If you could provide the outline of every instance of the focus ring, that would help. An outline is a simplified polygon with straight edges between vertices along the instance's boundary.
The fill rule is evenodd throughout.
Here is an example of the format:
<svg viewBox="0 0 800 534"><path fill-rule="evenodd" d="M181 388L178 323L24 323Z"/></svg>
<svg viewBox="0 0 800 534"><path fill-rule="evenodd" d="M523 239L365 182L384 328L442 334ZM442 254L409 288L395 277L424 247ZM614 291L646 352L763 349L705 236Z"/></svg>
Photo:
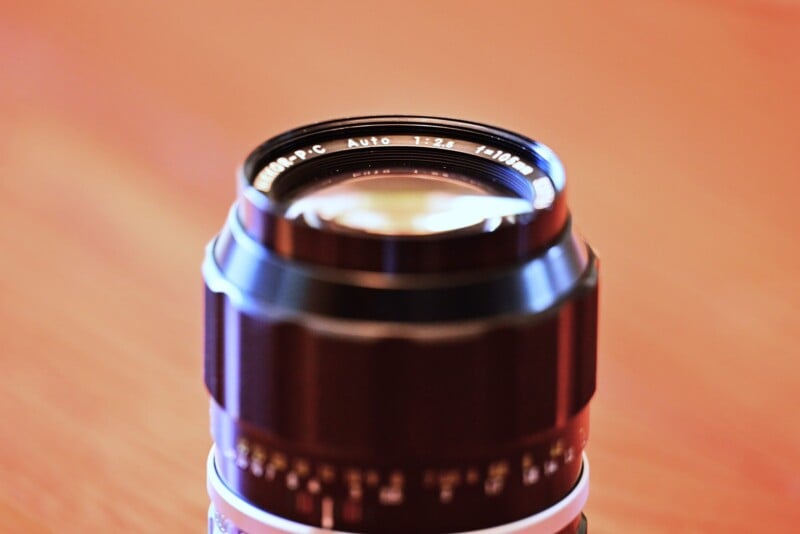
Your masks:
<svg viewBox="0 0 800 534"><path fill-rule="evenodd" d="M597 296L593 263L561 307L533 317L512 318L472 334L435 339L412 339L397 337L359 337L318 329L304 323L302 318L263 317L241 310L229 295L206 289L207 330L205 378L210 394L231 416L262 428L270 434L309 449L340 450L372 457L402 452L406 454L435 454L455 447L471 453L516 441L561 423L584 408L595 389L596 338L574 334L595 328ZM404 358L382 358L382 354L404 354ZM358 331L357 322L348 325Z"/></svg>

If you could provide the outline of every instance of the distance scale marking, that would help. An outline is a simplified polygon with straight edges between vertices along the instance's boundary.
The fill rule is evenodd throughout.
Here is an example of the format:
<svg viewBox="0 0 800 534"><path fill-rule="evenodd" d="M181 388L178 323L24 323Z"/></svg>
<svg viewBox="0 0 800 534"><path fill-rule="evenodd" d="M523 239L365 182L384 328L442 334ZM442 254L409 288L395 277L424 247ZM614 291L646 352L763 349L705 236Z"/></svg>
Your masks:
<svg viewBox="0 0 800 534"><path fill-rule="evenodd" d="M362 149L393 146L398 147L423 147L439 150L475 155L487 160L502 164L514 170L531 183L534 193L534 209L544 209L550 206L555 199L556 191L552 181L531 161L513 152L461 139L404 134L388 134L390 135L351 137L336 139L304 147L274 159L266 164L258 173L252 184L254 188L264 193L269 193L275 179L288 169L323 155Z"/></svg>
<svg viewBox="0 0 800 534"><path fill-rule="evenodd" d="M475 487L490 499L501 496L513 477L519 476L523 486L533 486L551 477L563 466L567 466L581 456L573 446L565 446L563 439L541 444L538 454L525 451L515 460L495 460L481 466L475 464L462 467L430 468L421 470L419 479L411 477L399 469L384 469L350 466L338 469L327 462L313 462L301 457L295 457L240 436L233 447L221 448L218 441L217 453L229 460L239 469L267 482L285 485L286 489L293 493L296 511L306 516L318 514L316 522L326 528L333 524L334 509L340 509L345 522L356 526L362 519L362 508L366 491L373 493L378 504L389 507L401 506L404 502L404 493L408 485L430 492L437 497L440 504L446 506L458 498L459 488ZM337 493L333 487L340 480L347 486L347 496L340 499L331 496ZM578 434L585 435L585 428L579 427Z"/></svg>
<svg viewBox="0 0 800 534"><path fill-rule="evenodd" d="M207 489L212 502L209 508L209 534L321 534L325 532L347 533L336 528L333 509L335 504L332 498L326 497L322 504L322 531L317 527L308 524L300 523L278 516L255 507L231 491L220 478L215 463L215 447L212 446L207 463ZM579 515L587 500L589 485L589 467L588 460L584 453L581 457L581 470L577 482L566 496L550 507L520 520L483 529L458 534L549 534L560 531ZM585 519L580 533L585 533Z"/></svg>

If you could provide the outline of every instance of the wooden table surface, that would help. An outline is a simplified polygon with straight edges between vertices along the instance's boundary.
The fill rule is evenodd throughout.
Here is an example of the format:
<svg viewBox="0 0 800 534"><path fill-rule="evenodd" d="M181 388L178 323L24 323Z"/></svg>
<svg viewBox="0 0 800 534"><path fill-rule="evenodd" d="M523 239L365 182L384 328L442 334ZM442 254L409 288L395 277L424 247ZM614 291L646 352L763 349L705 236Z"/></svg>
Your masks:
<svg viewBox="0 0 800 534"><path fill-rule="evenodd" d="M592 406L590 526L595 533L800 532L800 123L800 3L786 0L619 0L604 2L263 2L142 2L9 3L0 4L0 343L3 371L0 377L0 532L203 532L208 501L203 483L209 444L207 398L201 379L201 259L204 245L219 228L234 197L234 169L252 146L286 128L327 118L374 113L421 113L470 118L519 130L549 143L565 160L576 223L603 257L599 384Z"/></svg>

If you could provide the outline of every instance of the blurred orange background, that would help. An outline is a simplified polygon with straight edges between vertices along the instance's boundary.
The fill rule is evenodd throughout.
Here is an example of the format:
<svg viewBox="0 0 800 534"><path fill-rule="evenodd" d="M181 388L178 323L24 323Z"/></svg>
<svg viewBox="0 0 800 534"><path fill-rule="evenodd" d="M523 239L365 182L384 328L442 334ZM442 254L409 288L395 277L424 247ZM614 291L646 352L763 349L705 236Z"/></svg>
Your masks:
<svg viewBox="0 0 800 534"><path fill-rule="evenodd" d="M0 352L1 356L0 531L203 532L206 524L205 461L209 446L207 400L201 377L201 259L204 245L220 227L234 196L234 169L255 144L290 127L340 116L386 113L434 114L483 121L523 132L552 146L565 162L576 223L602 256L599 388L592 405L590 533L789 532L800 528L800 206L800 3L774 0L616 0L604 2L235 2L92 2L0 2Z"/></svg>

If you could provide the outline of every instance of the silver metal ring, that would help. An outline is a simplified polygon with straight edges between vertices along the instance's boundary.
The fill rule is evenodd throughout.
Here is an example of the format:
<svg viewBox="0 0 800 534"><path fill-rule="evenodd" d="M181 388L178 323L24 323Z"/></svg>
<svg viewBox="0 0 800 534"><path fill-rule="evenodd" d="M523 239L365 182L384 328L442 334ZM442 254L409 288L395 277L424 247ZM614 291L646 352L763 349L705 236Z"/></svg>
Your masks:
<svg viewBox="0 0 800 534"><path fill-rule="evenodd" d="M272 514L253 506L231 491L223 482L216 469L213 445L207 461L207 487L212 504L209 514L210 534L219 534L232 531L231 526L235 526L242 534L351 534L344 531L324 529L288 520ZM589 466L587 457L584 452L581 474L574 488L560 501L549 508L523 519L495 527L456 534L552 534L564 528L580 514L588 498L589 486Z"/></svg>

